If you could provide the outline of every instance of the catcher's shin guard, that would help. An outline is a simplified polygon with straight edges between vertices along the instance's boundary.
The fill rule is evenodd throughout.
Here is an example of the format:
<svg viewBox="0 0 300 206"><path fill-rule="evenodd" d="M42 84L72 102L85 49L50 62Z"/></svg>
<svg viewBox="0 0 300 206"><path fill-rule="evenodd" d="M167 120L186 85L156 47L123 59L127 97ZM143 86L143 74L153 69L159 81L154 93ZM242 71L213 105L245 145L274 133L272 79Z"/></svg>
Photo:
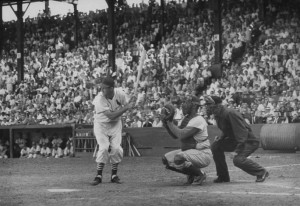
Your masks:
<svg viewBox="0 0 300 206"><path fill-rule="evenodd" d="M184 170L177 169L174 167L172 167L168 165L166 165L166 169L176 172L186 175L191 175L188 171Z"/></svg>
<svg viewBox="0 0 300 206"><path fill-rule="evenodd" d="M203 175L199 168L197 168L193 166L187 167L188 168L178 169L174 168L176 167L172 167L168 165L167 164L166 169L176 172L186 175L198 176Z"/></svg>
<svg viewBox="0 0 300 206"><path fill-rule="evenodd" d="M197 176L202 175L202 173L200 169L195 167L192 165L189 166L189 167L181 169L178 169L169 165L168 161L164 155L162 158L162 162L165 166L166 164L166 169L176 172L186 175L190 175Z"/></svg>
<svg viewBox="0 0 300 206"><path fill-rule="evenodd" d="M162 159L162 163L167 166L169 166L168 160L167 160L165 156L163 156Z"/></svg>
<svg viewBox="0 0 300 206"><path fill-rule="evenodd" d="M190 167L184 168L182 170L183 172L188 174L191 175L198 176L203 175L200 169L195 167L192 165L188 166Z"/></svg>
<svg viewBox="0 0 300 206"><path fill-rule="evenodd" d="M174 168L176 167L171 167L168 162L167 158L164 156L162 158L162 162L165 166L166 164L166 169L180 173L187 175L189 175L189 174L184 172L181 170Z"/></svg>

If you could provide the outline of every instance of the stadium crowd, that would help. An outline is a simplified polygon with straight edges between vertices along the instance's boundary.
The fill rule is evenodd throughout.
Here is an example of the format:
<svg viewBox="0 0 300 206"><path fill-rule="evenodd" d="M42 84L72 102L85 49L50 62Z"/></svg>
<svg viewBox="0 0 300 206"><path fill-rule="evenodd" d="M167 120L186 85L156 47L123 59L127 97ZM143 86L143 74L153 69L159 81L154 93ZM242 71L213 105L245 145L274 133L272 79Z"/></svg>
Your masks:
<svg viewBox="0 0 300 206"><path fill-rule="evenodd" d="M214 13L208 9L207 1L184 1L179 2L171 1L166 4L166 17L163 36L159 22L161 18L158 4L154 4L149 15L149 5L145 4L122 7L116 14L117 33L116 64L116 71L112 73L118 86L124 90L129 97L132 93L137 76L137 68L142 46L148 51L138 88L138 108L125 114L123 118L125 127L162 127L159 116L161 108L170 102L176 106L175 120L179 122L183 118L180 102L193 93L198 85L206 86L206 94L220 96L225 104L240 111L250 124L265 123L285 123L300 122L300 34L299 9L280 0L269 3L266 8L264 19L261 18L256 1L246 0L235 1L223 7L222 14L222 23L223 33L222 37L223 53L222 73L218 76L212 69L215 52L213 34L213 21ZM0 125L45 125L75 123L80 124L93 124L93 99L100 90L98 84L102 77L112 72L108 65L107 36L107 16L105 11L98 11L87 14L80 13L79 45L75 47L75 38L73 34L73 15L70 13L65 16L40 16L38 17L25 19L25 66L24 79L21 83L17 81L16 28L15 22L4 22L5 34L4 48L0 64ZM208 117L204 112L199 111L211 125L216 124L213 116ZM44 145L36 142L35 146L42 150Z"/></svg>

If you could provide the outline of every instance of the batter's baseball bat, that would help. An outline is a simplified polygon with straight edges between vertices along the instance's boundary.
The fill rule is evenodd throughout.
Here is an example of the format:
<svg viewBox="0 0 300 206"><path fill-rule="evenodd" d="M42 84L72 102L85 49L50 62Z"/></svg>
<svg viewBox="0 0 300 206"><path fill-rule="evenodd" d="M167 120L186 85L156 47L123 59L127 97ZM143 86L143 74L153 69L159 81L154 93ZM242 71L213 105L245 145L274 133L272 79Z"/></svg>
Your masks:
<svg viewBox="0 0 300 206"><path fill-rule="evenodd" d="M138 85L139 83L142 70L146 56L146 51L144 47L142 46L144 45L139 46L142 48L142 52L140 61L139 62L138 69L138 73L135 85L134 86L134 94L136 97Z"/></svg>

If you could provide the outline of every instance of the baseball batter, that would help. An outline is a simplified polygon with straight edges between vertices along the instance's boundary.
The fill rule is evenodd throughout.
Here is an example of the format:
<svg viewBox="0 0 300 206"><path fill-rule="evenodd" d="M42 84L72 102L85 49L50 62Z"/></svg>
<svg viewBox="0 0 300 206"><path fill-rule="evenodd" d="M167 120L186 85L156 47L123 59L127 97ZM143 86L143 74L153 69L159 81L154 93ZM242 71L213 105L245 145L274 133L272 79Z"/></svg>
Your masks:
<svg viewBox="0 0 300 206"><path fill-rule="evenodd" d="M112 167L111 182L116 183L120 183L120 180L117 174L118 165L121 161L123 157L123 150L121 146L122 136L122 126L121 115L129 109L133 108L135 103L133 99L127 102L125 96L125 92L121 89L116 89L114 85L114 81L111 77L107 77L102 80L101 87L101 91L95 98L93 103L95 107L94 122L94 132L99 148L96 158L97 166L97 175L91 185L99 185L102 181L102 172L104 167L108 160L110 161Z"/></svg>
<svg viewBox="0 0 300 206"><path fill-rule="evenodd" d="M182 109L185 116L179 128L172 123L172 109L170 106L166 106L166 110L170 110L169 116L167 111L163 118L164 126L172 137L181 141L181 149L170 152L164 155L163 159L163 163L166 167L168 169L187 175L187 184L191 184L194 182L200 184L206 179L206 173L201 171L201 168L207 167L210 163L212 158L212 154L210 148L210 143L208 139L207 124L204 118L197 114L199 107L199 99L193 95L192 97L182 104Z"/></svg>

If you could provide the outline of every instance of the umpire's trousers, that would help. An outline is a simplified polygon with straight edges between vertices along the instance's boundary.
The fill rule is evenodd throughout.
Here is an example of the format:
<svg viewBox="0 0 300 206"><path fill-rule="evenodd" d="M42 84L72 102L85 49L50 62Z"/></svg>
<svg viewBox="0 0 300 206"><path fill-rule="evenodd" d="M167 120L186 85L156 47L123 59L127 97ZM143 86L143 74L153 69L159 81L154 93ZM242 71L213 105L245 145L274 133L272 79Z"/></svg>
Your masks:
<svg viewBox="0 0 300 206"><path fill-rule="evenodd" d="M229 139L222 139L217 141L216 141L212 144L211 148L216 167L218 177L224 180L230 180L229 175L227 164L226 164L224 152L233 152L237 146L237 142L235 140ZM265 171L265 168L264 168L255 162L250 159L246 158L251 154L258 148L259 144L259 142L254 141L256 142L246 142L241 152L240 152L233 158L233 162L235 166L241 169L249 174L254 176L263 175Z"/></svg>

